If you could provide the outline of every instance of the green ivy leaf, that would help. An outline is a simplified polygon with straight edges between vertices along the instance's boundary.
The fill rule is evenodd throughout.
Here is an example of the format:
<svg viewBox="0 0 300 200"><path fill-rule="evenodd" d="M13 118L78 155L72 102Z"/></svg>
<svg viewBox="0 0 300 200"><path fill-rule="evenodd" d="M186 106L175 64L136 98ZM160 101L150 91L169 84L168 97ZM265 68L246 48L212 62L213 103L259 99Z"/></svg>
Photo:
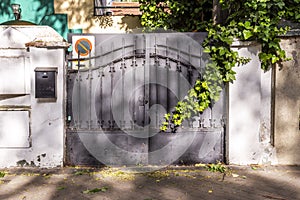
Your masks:
<svg viewBox="0 0 300 200"><path fill-rule="evenodd" d="M247 40L253 36L253 35L252 31L248 30L243 30L243 36L245 40Z"/></svg>
<svg viewBox="0 0 300 200"><path fill-rule="evenodd" d="M167 129L167 122L175 123L178 127L182 121L191 116L196 110L202 112L211 104L211 100L217 100L222 89L219 85L235 80L235 76L234 67L246 64L251 59L241 57L234 51L230 47L234 38L245 40L256 40L262 45L262 52L258 54L261 62L261 67L264 71L269 68L270 64L287 60L285 52L280 48L278 35L285 34L290 27L278 28L278 24L282 18L298 22L300 22L299 0L283 1L285 0L263 0L259 1L253 0L237 1L235 0L219 1L225 9L230 10L229 15L224 24L213 24L211 20L206 16L211 16L212 1L207 0L201 1L186 1L172 0L166 1L169 7L167 12L161 8L156 0L140 0L142 13L141 24L153 30L158 28L171 29L179 31L201 31L206 30L208 33L207 37L203 43L204 52L210 54L211 62L207 65L203 76L204 80L198 80L192 89L188 92L188 96L181 102L177 104L174 111L170 116L165 118L166 122L162 127L163 131Z"/></svg>
<svg viewBox="0 0 300 200"><path fill-rule="evenodd" d="M244 27L247 29L251 29L252 27L251 26L251 22L247 21L244 23Z"/></svg>

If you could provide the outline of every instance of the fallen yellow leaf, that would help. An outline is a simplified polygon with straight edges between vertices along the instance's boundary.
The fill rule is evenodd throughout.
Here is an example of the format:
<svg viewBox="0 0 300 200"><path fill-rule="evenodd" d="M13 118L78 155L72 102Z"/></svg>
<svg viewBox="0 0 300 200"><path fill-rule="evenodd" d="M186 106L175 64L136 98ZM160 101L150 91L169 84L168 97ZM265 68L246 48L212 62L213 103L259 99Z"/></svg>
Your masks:
<svg viewBox="0 0 300 200"><path fill-rule="evenodd" d="M194 165L196 166L194 167L205 167L206 165L207 164L198 163Z"/></svg>

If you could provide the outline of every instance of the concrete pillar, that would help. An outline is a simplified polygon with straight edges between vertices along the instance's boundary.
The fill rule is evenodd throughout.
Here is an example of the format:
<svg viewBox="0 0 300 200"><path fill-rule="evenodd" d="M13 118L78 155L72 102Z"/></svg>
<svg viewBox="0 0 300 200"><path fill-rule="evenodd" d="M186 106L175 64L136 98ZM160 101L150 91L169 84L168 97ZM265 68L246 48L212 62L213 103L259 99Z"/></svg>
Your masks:
<svg viewBox="0 0 300 200"><path fill-rule="evenodd" d="M291 60L276 66L275 77L276 77L275 86L275 91L274 128L274 142L278 156L278 160L279 164L287 164L291 165L300 164L300 94L300 34L295 34L291 31L291 36L282 38L281 43L281 47L286 51L287 55Z"/></svg>
<svg viewBox="0 0 300 200"><path fill-rule="evenodd" d="M232 47L232 49L238 52L240 56L251 58L251 60L248 64L235 68L236 73L236 79L233 83L229 85L229 104L227 136L228 154L229 163L234 164L275 163L277 162L275 152L271 144L271 70L266 72L262 71L258 55L261 48L259 44L252 42L235 42Z"/></svg>
<svg viewBox="0 0 300 200"><path fill-rule="evenodd" d="M4 64L0 66L0 150L0 167L21 166L30 166L53 167L63 165L64 149L65 94L65 49L68 45L59 34L49 27L43 26L0 26L0 36L4 42L0 44L0 61ZM36 98L36 81L35 72L37 68L42 69L46 68L56 69L56 94L54 98Z"/></svg>

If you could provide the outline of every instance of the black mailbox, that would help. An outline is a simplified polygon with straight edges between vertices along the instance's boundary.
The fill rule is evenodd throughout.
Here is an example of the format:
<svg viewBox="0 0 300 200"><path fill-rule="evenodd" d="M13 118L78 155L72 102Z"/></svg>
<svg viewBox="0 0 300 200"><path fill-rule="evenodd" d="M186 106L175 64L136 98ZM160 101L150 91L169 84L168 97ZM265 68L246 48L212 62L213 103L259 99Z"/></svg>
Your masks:
<svg viewBox="0 0 300 200"><path fill-rule="evenodd" d="M35 98L56 98L56 80L57 68L36 68L35 71Z"/></svg>

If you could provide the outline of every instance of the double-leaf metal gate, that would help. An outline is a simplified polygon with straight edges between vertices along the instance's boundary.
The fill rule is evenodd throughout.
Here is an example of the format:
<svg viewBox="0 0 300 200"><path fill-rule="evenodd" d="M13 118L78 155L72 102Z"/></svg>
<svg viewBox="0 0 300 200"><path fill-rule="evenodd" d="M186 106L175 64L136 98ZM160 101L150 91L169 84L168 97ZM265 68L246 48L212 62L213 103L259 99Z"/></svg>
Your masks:
<svg viewBox="0 0 300 200"><path fill-rule="evenodd" d="M173 110L178 101L183 100L188 91L205 70L205 66L208 61L208 56L202 50L201 43L205 37L205 33L143 33L139 34L108 34L80 35L81 40L76 45L77 56L70 59L71 66L68 71L67 92L67 114L68 118L66 140L66 160L68 165L135 165L139 164L148 165L164 165L174 163L214 162L217 160L224 161L224 139L225 131L224 127L225 99L223 94L220 101L204 112L187 121L175 133L165 132L160 132L159 128L165 114ZM94 37L95 43L91 44L85 37ZM69 35L70 40L74 39L74 35Z"/></svg>

